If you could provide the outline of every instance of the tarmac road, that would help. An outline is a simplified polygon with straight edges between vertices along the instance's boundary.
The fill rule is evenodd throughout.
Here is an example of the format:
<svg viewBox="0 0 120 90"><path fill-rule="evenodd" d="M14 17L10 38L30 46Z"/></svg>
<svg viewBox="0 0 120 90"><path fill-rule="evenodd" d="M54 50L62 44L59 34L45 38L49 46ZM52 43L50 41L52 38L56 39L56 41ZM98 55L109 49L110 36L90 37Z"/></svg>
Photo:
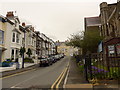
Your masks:
<svg viewBox="0 0 120 90"><path fill-rule="evenodd" d="M8 77L2 79L2 88L28 88L32 87L45 88L50 88L52 85L56 80L62 72L63 70L67 65L70 59L70 57L66 57L58 61L52 65L47 67L42 67L35 69L25 72L24 72L20 74L15 75Z"/></svg>

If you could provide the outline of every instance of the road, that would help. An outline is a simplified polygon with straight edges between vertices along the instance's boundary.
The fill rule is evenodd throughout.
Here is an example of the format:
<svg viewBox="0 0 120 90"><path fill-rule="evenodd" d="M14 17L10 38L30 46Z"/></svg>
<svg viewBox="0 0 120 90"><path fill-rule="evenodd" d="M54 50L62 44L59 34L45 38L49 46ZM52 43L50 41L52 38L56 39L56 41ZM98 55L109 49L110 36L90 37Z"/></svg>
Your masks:
<svg viewBox="0 0 120 90"><path fill-rule="evenodd" d="M42 67L35 69L34 69L30 71L24 72L25 73L15 75L10 77L4 78L2 80L2 88L28 88L32 87L45 88L50 88L52 85L56 80L62 72L63 70L67 65L70 59L70 57L66 57L64 58L59 61L58 61L52 65L48 67Z"/></svg>

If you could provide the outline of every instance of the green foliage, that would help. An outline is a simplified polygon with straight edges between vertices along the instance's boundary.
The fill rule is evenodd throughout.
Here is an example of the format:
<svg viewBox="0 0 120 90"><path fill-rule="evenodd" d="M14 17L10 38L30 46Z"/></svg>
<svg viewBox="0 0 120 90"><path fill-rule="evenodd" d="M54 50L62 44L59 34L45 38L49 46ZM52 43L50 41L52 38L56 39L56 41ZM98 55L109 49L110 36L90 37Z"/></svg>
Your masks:
<svg viewBox="0 0 120 90"><path fill-rule="evenodd" d="M80 48L82 44L83 35L82 32L80 32L82 33L72 34L70 39L69 37L69 42L65 43L67 44L65 45L72 46Z"/></svg>
<svg viewBox="0 0 120 90"><path fill-rule="evenodd" d="M29 58L32 54L32 52L30 48L28 48L28 50L26 54L28 55Z"/></svg>
<svg viewBox="0 0 120 90"><path fill-rule="evenodd" d="M27 56L24 60L24 62L30 63L34 63L33 59L31 58L27 58Z"/></svg>
<svg viewBox="0 0 120 90"><path fill-rule="evenodd" d="M84 65L82 61L78 62L80 63L77 63L81 73L85 72L84 71Z"/></svg>
<svg viewBox="0 0 120 90"><path fill-rule="evenodd" d="M82 32L75 34L71 35L71 38L69 38L69 42L66 43L66 45L70 46L79 47L77 48L82 48L84 56L88 51L92 53L96 53L98 48L98 46L100 42L103 38L99 35L99 31L97 30L89 30L91 31Z"/></svg>
<svg viewBox="0 0 120 90"><path fill-rule="evenodd" d="M19 53L20 51L20 55L23 56L23 55L26 51L24 47L21 47Z"/></svg>
<svg viewBox="0 0 120 90"><path fill-rule="evenodd" d="M85 54L87 51L88 51L92 53L96 53L98 48L98 46L100 42L103 38L99 35L99 31L95 30L91 31L89 31L85 32L83 41L82 46L82 47L84 51Z"/></svg>

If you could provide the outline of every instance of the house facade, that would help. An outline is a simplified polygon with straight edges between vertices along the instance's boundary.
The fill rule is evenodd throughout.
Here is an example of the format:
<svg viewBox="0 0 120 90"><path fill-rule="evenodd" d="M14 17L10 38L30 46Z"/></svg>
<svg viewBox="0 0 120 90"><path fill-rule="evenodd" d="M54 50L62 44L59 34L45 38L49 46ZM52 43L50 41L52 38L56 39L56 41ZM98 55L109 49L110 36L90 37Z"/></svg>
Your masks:
<svg viewBox="0 0 120 90"><path fill-rule="evenodd" d="M13 12L9 11L11 12L7 12L6 17L0 16L0 62L10 59L10 60L15 61L21 60L20 51L21 47L25 47L26 51L24 55L25 58L30 56L27 54L28 50L32 51L31 52L30 58L31 57L32 59L36 60L40 57L50 57L48 56L56 54L56 47L55 42L44 34L39 32L40 31L35 31L34 27L31 25L27 25L23 22L24 23L20 23L20 21L17 15L16 17Z"/></svg>
<svg viewBox="0 0 120 90"><path fill-rule="evenodd" d="M36 51L36 35L34 27L31 25L27 25L23 28L26 28L25 37L25 42L26 54L28 51L29 48L31 51L31 56L33 59L37 58ZM27 53L25 56L26 57L28 57Z"/></svg>
<svg viewBox="0 0 120 90"><path fill-rule="evenodd" d="M72 56L73 54L77 54L78 52L78 48L75 48L71 46L67 46L65 42L61 42L57 41L56 43L57 47L57 51L59 54L63 54L67 56Z"/></svg>
<svg viewBox="0 0 120 90"><path fill-rule="evenodd" d="M6 28L5 41L5 46L7 49L5 52L5 56L4 60L8 59L12 59L14 61L18 59L19 57L19 50L21 46L22 48L22 39L21 38L23 37L23 33L24 32L20 31L19 26L20 22L18 17L16 16L14 16L13 12L7 12L6 19L7 20L6 24Z"/></svg>
<svg viewBox="0 0 120 90"><path fill-rule="evenodd" d="M5 47L5 41L6 27L6 21L5 17L1 16L0 17L0 62L4 61L5 56L4 56L6 48Z"/></svg>

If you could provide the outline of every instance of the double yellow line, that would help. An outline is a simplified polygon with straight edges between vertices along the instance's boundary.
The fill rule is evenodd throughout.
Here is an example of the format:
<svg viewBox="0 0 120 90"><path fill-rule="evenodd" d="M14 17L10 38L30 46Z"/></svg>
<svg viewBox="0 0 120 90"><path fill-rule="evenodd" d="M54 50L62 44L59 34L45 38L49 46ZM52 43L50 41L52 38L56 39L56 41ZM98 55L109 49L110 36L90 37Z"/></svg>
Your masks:
<svg viewBox="0 0 120 90"><path fill-rule="evenodd" d="M51 87L51 89L55 88L59 88L59 86L65 76L69 66L69 62L67 66L67 67L63 69L62 73L60 74L56 81L55 81Z"/></svg>

